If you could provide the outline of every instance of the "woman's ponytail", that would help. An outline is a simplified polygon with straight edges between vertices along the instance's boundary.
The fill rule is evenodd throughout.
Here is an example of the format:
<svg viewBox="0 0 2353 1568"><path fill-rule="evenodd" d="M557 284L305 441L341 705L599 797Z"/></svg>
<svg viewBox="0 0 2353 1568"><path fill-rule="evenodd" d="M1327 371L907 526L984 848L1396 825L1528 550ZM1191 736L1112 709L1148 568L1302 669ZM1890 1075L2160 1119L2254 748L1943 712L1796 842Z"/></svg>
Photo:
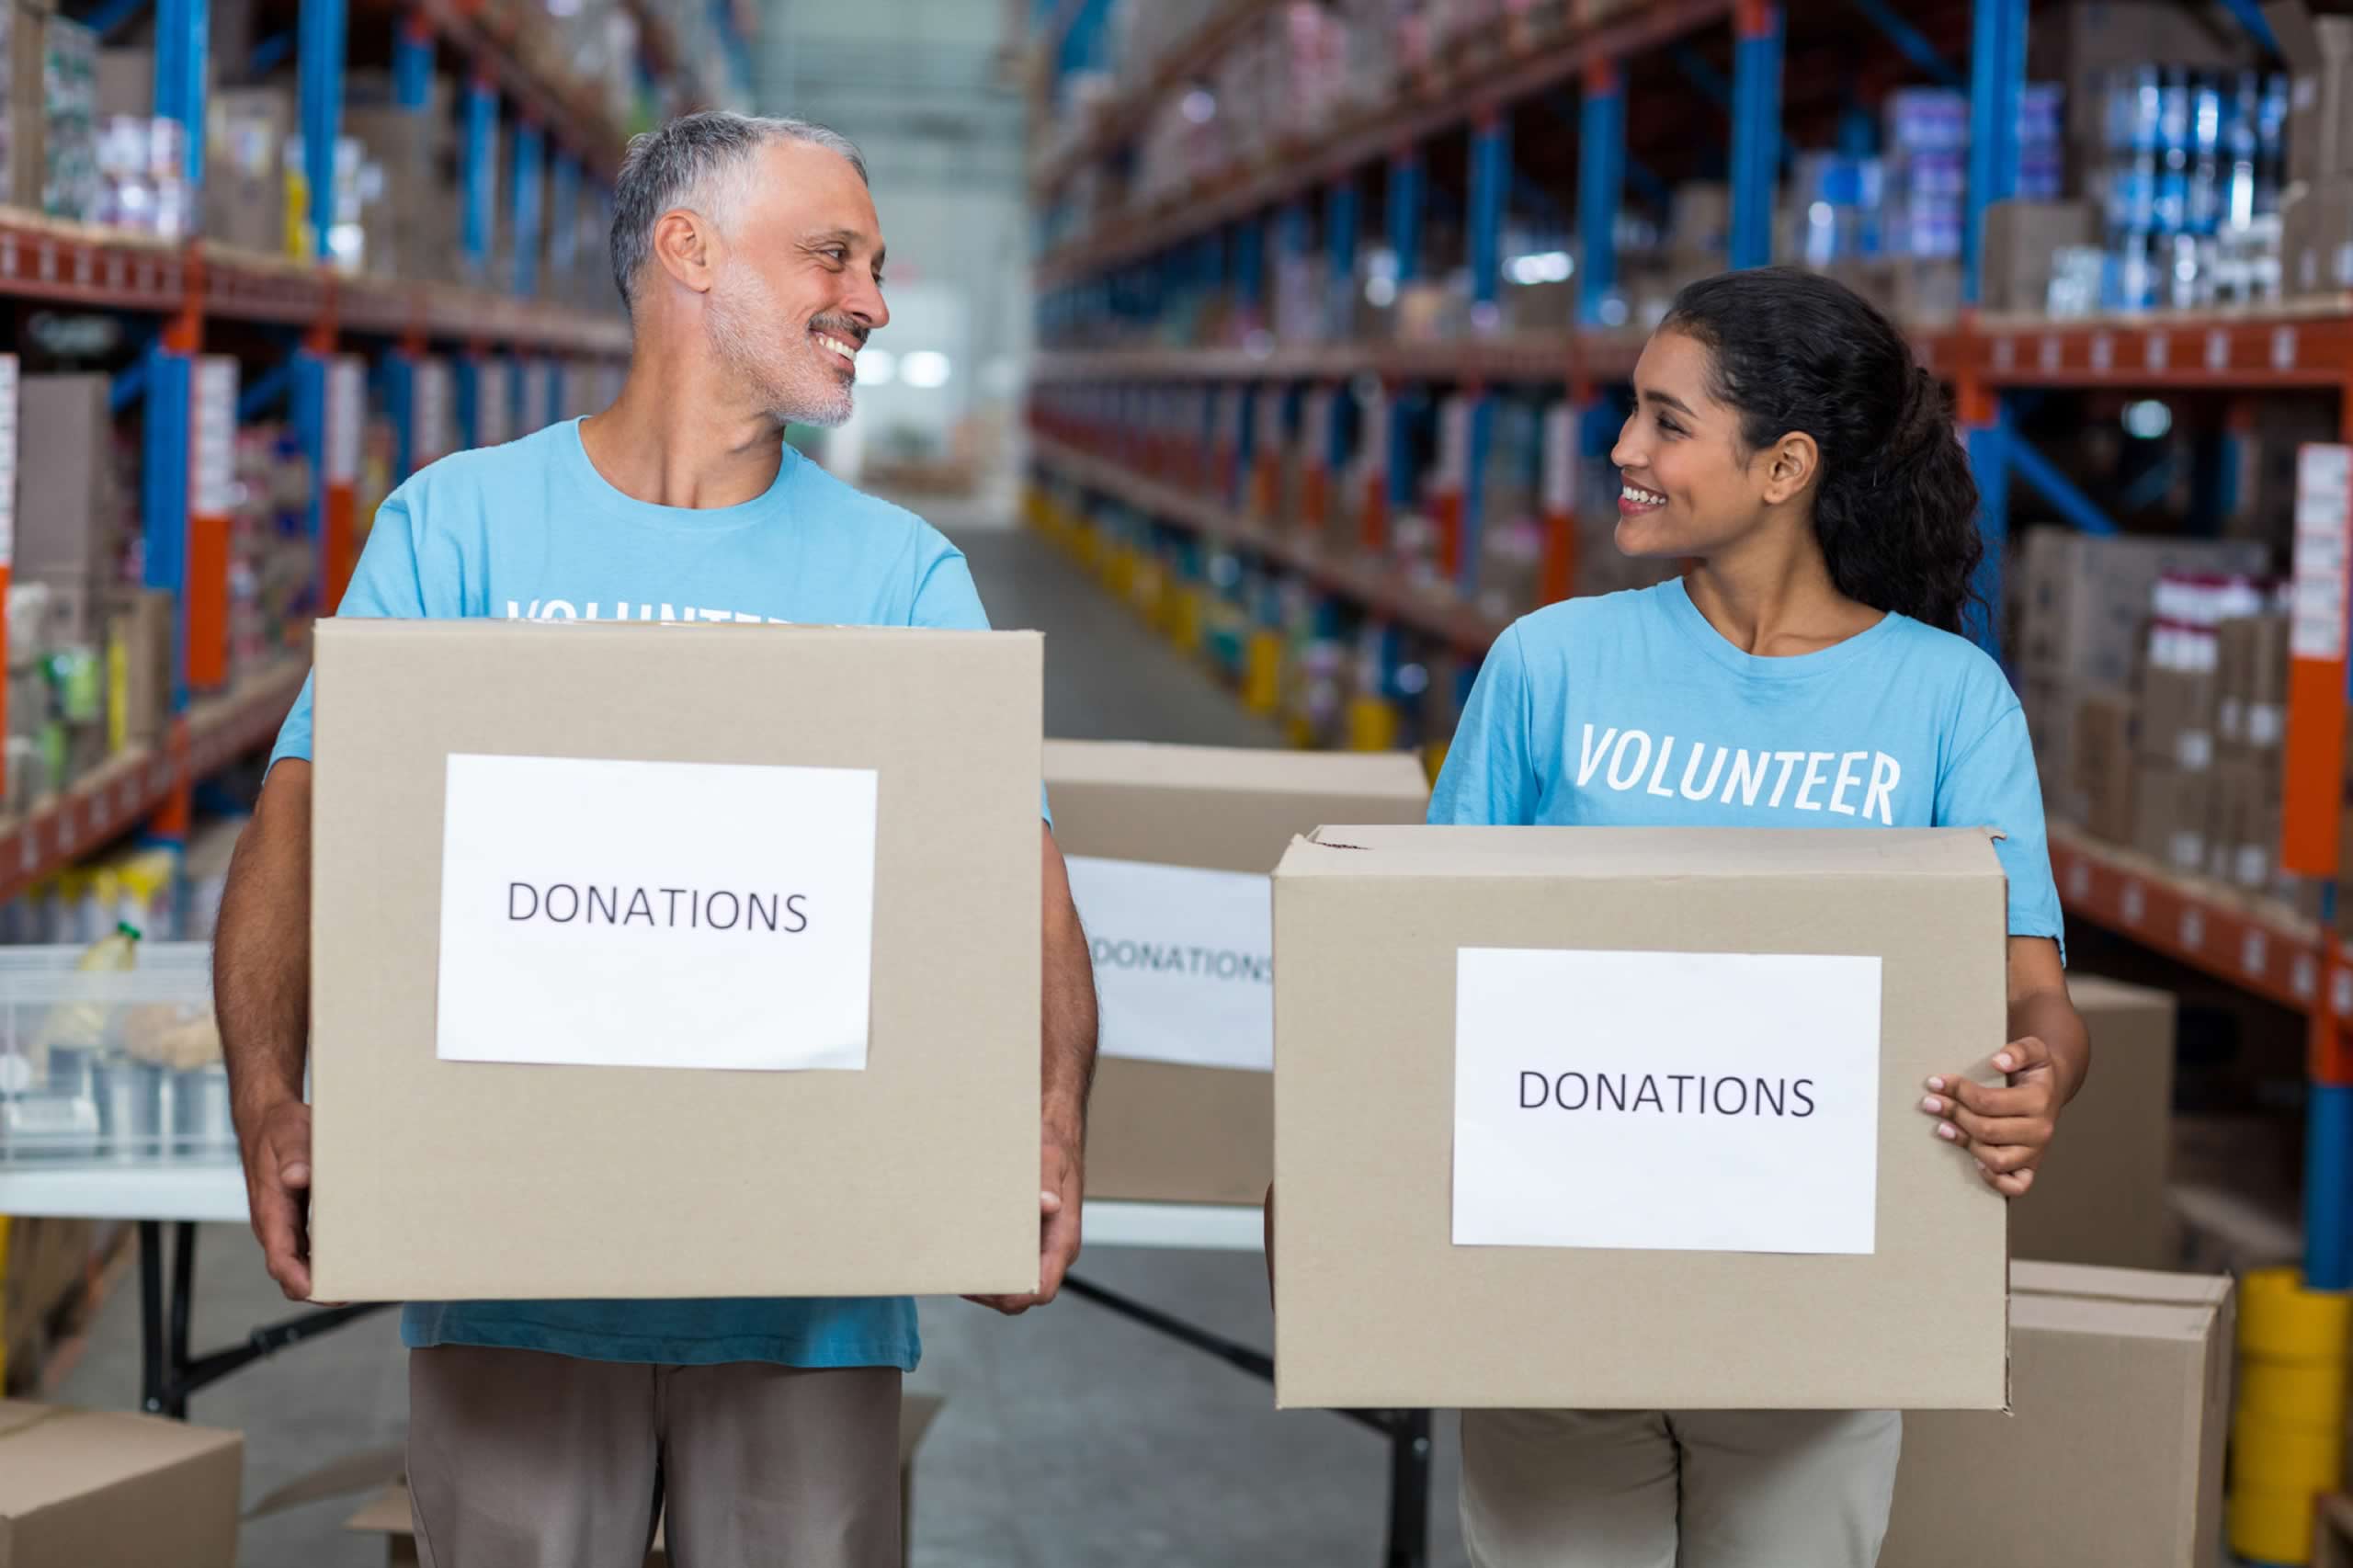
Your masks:
<svg viewBox="0 0 2353 1568"><path fill-rule="evenodd" d="M1979 496L1941 385L1914 359L1908 343L1888 320L1847 287L1816 274L1777 267L1728 273L1693 284L1679 294L1660 329L1684 332L1711 350L1714 396L1741 414L1744 441L1756 450L1795 430L1813 437L1822 454L1813 518L1834 583L1849 598L1951 631L1961 631L1984 547L1975 525Z"/></svg>

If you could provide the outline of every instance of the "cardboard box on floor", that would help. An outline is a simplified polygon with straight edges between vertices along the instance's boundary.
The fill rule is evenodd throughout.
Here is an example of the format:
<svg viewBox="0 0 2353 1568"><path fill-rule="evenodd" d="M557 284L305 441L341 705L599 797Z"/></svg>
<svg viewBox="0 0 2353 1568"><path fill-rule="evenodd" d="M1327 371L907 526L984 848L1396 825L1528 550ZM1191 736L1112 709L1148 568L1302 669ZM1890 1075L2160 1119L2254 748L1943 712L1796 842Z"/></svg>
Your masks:
<svg viewBox="0 0 2353 1568"><path fill-rule="evenodd" d="M313 1288L326 1301L991 1293L1032 1289L1037 1268L1041 641L1035 633L770 626L331 619L317 626L313 885ZM863 1070L739 1071L440 1059L444 811L453 755L874 770L870 1010ZM584 883L659 881L682 853L701 863L763 826L708 841L652 806L565 851L561 874ZM784 960L747 945L741 961L665 940L663 959L613 983L611 1006L660 1008L675 964L726 962L725 985L753 984Z"/></svg>
<svg viewBox="0 0 2353 1568"><path fill-rule="evenodd" d="M2006 881L1984 832L1329 827L1292 846L1277 871L1277 1394L1279 1406L1545 1406L1606 1408L1990 1408L2006 1404L2005 1206L1965 1157L1931 1137L1917 1108L1927 1075L1961 1072L1986 1079L2005 1026ZM1484 948L1592 954L1830 955L1878 959L1877 1055L1813 1085L1840 1097L1870 1171L1841 1144L1840 1162L1869 1193L1870 1252L1667 1250L1647 1240L1631 1246L1456 1245L1458 1062L1461 950ZM1694 1175L1678 1211L1704 1219L1750 1201L1756 1184L1724 1119L1640 1114L1579 1124ZM1536 1057L1561 1040L1665 1080L1721 1041L1644 1036L1642 1022L1595 1024L1581 995L1512 997L1531 1023L1514 1047ZM1517 1195L1531 1213L1573 1212L1613 1200L1607 1191L1559 1192L1529 1182ZM1827 1119L1769 1122L1778 1150L1813 1153ZM1782 1044L1774 1071L1794 1071L1805 1046Z"/></svg>
<svg viewBox="0 0 2353 1568"><path fill-rule="evenodd" d="M1049 740L1044 748L1044 775L1059 846L1068 857L1268 876L1292 838L1329 821L1419 823L1427 812L1428 782L1418 759L1407 754L1313 753ZM1106 1009L1089 1119L1086 1185L1091 1198L1256 1205L1273 1176L1272 1077L1267 1071L1120 1056L1120 986L1107 976L1117 955L1154 937L1148 929L1120 929L1120 917L1093 918L1082 902ZM1245 976L1203 984L1260 991L1271 1028L1272 985ZM1247 945L1263 956L1267 932L1260 926ZM1190 911L1176 910L1186 931L1195 925Z"/></svg>
<svg viewBox="0 0 2353 1568"><path fill-rule="evenodd" d="M1922 1412L1907 1415L1889 1530L1879 1559L1881 1568L1977 1568L1985 1562L2130 1565L2133 1568L2211 1568L2222 1545L2222 1459L2228 1421L2234 1301L2228 1278L2020 1263L2013 1269L2010 1303L2013 1413Z"/></svg>
<svg viewBox="0 0 2353 1568"><path fill-rule="evenodd" d="M415 1542L412 1501L404 1476L369 1501L344 1525L347 1530L387 1537L387 1568L412 1568L420 1562ZM911 1393L904 1397L901 1413L900 1465L902 1494L902 1561L911 1561L915 1454L945 1402L935 1396ZM663 1530L658 1520L654 1539L643 1568L667 1568L670 1561Z"/></svg>
<svg viewBox="0 0 2353 1568"><path fill-rule="evenodd" d="M235 1568L243 1447L242 1435L149 1416L0 1400L0 1562L17 1568Z"/></svg>
<svg viewBox="0 0 2353 1568"><path fill-rule="evenodd" d="M2174 1265L2177 1250L2175 1224L2165 1201L2172 1136L2171 1103L2175 1072L2176 1002L2167 993L2091 976L2071 976L2070 993L2089 1030L2096 1067L2078 1096L2067 1108L2029 1195L2009 1206L2010 1253L2014 1258L2158 1270Z"/></svg>

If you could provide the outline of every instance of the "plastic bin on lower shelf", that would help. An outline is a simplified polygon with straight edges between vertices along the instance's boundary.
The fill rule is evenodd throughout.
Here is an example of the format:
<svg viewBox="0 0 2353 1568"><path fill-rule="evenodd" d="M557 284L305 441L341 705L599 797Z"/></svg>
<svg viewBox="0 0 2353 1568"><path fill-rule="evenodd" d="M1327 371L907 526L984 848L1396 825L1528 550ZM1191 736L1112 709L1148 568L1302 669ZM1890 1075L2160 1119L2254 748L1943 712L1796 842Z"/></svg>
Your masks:
<svg viewBox="0 0 2353 1568"><path fill-rule="evenodd" d="M67 946L21 949L0 955L0 1166L100 1160L143 1163L169 1160L212 1161L233 1159L235 1146L211 995L209 948L201 943L142 945L119 937L97 949ZM80 967L128 960L131 969Z"/></svg>

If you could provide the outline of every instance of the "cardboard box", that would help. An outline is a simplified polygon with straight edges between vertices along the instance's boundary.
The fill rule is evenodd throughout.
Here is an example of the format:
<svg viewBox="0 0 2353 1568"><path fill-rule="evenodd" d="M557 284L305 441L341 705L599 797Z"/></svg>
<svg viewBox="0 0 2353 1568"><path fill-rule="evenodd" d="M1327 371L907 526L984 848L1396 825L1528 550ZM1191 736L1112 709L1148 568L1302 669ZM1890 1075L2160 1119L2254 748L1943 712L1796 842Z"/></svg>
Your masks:
<svg viewBox="0 0 2353 1568"><path fill-rule="evenodd" d="M154 1417L0 1400L0 1562L21 1568L235 1568L243 1450L241 1435Z"/></svg>
<svg viewBox="0 0 2353 1568"><path fill-rule="evenodd" d="M1990 202L1985 210L1982 306L1988 312L2045 312L2054 253L2061 247L2099 243L2099 214L2091 202L2007 199Z"/></svg>
<svg viewBox="0 0 2353 1568"><path fill-rule="evenodd" d="M1033 1289L1037 1270L1041 640L1033 633L586 622L335 620L317 626L313 883L313 1288L327 1301L995 1293ZM773 872L766 932L742 959L649 913L639 934L663 943L651 961L615 945L624 923L560 927L555 911L517 938L504 934L512 913L453 900L455 929L515 942L541 982L533 1006L562 1008L546 985L564 967L641 966L568 1019L544 1062L439 1058L437 1030L456 1020L447 973L485 945L442 943L445 802L460 800L449 758L455 756L796 767L739 784L777 801L873 772L871 917L860 920L856 859L777 923L789 871ZM863 1069L790 1071L560 1065L584 1032L630 1010L706 1009L723 994L734 1017L765 1017L756 992L783 972L822 997L828 973L778 942L805 932L833 953L847 925L853 961L871 956ZM705 832L671 769L641 812L606 811L561 870L587 887L694 874L723 892L727 860L761 824ZM636 1041L642 1061L706 1060L715 1041L769 1049L810 1027L801 1005L773 1009L779 1024ZM829 809L821 832L767 835L813 861L857 828L851 811ZM626 769L572 769L550 794L572 812ZM508 875L500 852L453 860L477 890ZM473 818L543 836L519 790L514 810ZM523 983L492 971L482 1021ZM689 967L720 983L688 993L676 979ZM761 722L744 722L747 691L763 692Z"/></svg>
<svg viewBox="0 0 2353 1568"><path fill-rule="evenodd" d="M2018 606L2018 665L2023 676L2073 684L2077 694L2130 689L2141 660L2153 593L2159 578L2169 572L2256 575L2268 569L2269 547L2255 540L2217 540L2093 535L2056 527L2028 529L2015 588Z"/></svg>
<svg viewBox="0 0 2353 1568"><path fill-rule="evenodd" d="M2353 171L2353 17L2312 16L2304 0L2271 0L2262 10L2290 71L2290 117L2286 131L2287 181L2310 185Z"/></svg>
<svg viewBox="0 0 2353 1568"><path fill-rule="evenodd" d="M1293 837L1329 821L1415 824L1426 816L1429 785L1418 758L1407 754L1309 753L1050 740L1044 749L1044 773L1058 844L1068 857L1267 875ZM1256 1205L1272 1178L1272 1078L1268 1072L1122 1056L1111 971L1123 941L1131 953L1153 934L1096 920L1082 900L1106 1010L1089 1119L1086 1189L1092 1198ZM1272 984L1245 980L1262 998L1271 1027Z"/></svg>
<svg viewBox="0 0 2353 1568"><path fill-rule="evenodd" d="M1932 1073L1984 1075L2006 1023L2006 883L1986 832L1330 827L1293 845L1277 871L1277 1396L1282 1407L1985 1408L2006 1404L2006 1207L1972 1165L1920 1128L1920 1084ZM1496 1098L1495 1037L1459 1025L1501 1001L1531 1020L1511 1049L1540 1062L1540 1116L1574 1116L1551 1065L1568 1051L1626 1064L1608 1110L1612 1169L1638 1159L1694 1180L1638 1246L1455 1244L1466 1150L1456 1131L1456 1107ZM1853 1035L1851 991L1817 985L1807 1007L1745 1012L1820 1041L1841 1017L1841 1066L1794 1083L1837 1104L1818 1120L1760 1087L1749 1114L1665 1115L1663 1085L1722 1040L1688 1027L1694 1007L1725 1006L1727 973L1825 971L1875 960L1880 1002ZM1769 964L1683 964L1705 981L1643 994L1679 1019L1664 1040L1618 1015L1600 1025L1590 999L1457 984L1466 950L1508 949L1506 960L1574 962L1589 979L1652 955L1813 955ZM1870 1175L1824 1176L1860 1206L1872 1251L1733 1251L1689 1238L1722 1213L1779 1229L1802 1216L1783 1206L1760 1213L1756 1167L1802 1150L1816 1173L1870 1164ZM1608 1195L1523 1181L1517 1192L1533 1216L1613 1220L1631 1176ZM1809 1047L1775 1043L1768 1059L1754 1031L1740 1045L1756 1073L1795 1071ZM1831 1128L1863 1141L1859 1157L1822 1139ZM1547 1153L1597 1145L1547 1138Z"/></svg>
<svg viewBox="0 0 2353 1568"><path fill-rule="evenodd" d="M2070 993L2091 1034L2094 1066L2082 1090L2061 1116L2058 1135L2039 1168L2032 1190L2009 1207L2010 1248L2013 1258L2151 1269L2172 1267L2177 1255L2174 1222L2165 1202L2172 1139L2171 1112L2175 1070L2175 998L2168 993L2079 974L2070 979Z"/></svg>
<svg viewBox="0 0 2353 1568"><path fill-rule="evenodd" d="M2136 742L2139 756L2195 771L2210 767L2214 758L2219 686L2214 672L2195 672L2152 666L2143 669L2140 689Z"/></svg>
<svg viewBox="0 0 2353 1568"><path fill-rule="evenodd" d="M283 255L287 249L288 182L283 159L287 142L294 128L295 108L291 94L283 88L251 87L217 89L208 102L208 155L204 193L204 231L209 239L267 255Z"/></svg>
<svg viewBox="0 0 2353 1568"><path fill-rule="evenodd" d="M101 374L26 375L19 381L18 451L40 456L19 465L13 569L17 580L53 579L68 583L96 584L109 574L110 528L117 506L113 477L113 423L108 379Z"/></svg>
<svg viewBox="0 0 2353 1568"><path fill-rule="evenodd" d="M414 1568L420 1561L415 1545L412 1499L404 1475L370 1499L343 1527L355 1533L381 1535L387 1539L387 1568ZM912 1562L914 1477L913 1467L915 1453L945 1402L936 1396L910 1393L903 1397L900 1428L900 1465L902 1497L902 1560ZM667 1568L670 1562L663 1524L657 1519L654 1540L644 1562L644 1568Z"/></svg>
<svg viewBox="0 0 2353 1568"><path fill-rule="evenodd" d="M2291 187L2282 208L2281 270L2283 291L2290 297L2331 294L2353 288L2353 178L2335 174Z"/></svg>
<svg viewBox="0 0 2353 1568"><path fill-rule="evenodd" d="M97 112L102 116L131 116L144 119L155 116L155 57L153 49L105 48L98 52L97 66Z"/></svg>
<svg viewBox="0 0 2353 1568"><path fill-rule="evenodd" d="M2207 838L2211 812L2212 772L2186 769L2168 762L2143 757L2138 764L2135 789L2135 830L2131 845L2140 852L2177 870L2197 875L2205 871Z"/></svg>
<svg viewBox="0 0 2353 1568"><path fill-rule="evenodd" d="M2096 694L2077 703L2072 749L2073 784L2084 803L2080 821L2094 836L2114 843L2131 843L2134 829L2135 760L2132 738L2134 706L2130 698L2116 694Z"/></svg>
<svg viewBox="0 0 2353 1568"><path fill-rule="evenodd" d="M100 1244L99 1227L91 1220L51 1217L18 1217L6 1227L6 1277L0 1277L0 1349L6 1370L0 1395L39 1387L47 1352L61 1321L80 1301Z"/></svg>
<svg viewBox="0 0 2353 1568"><path fill-rule="evenodd" d="M2222 1455L2228 1419L2234 1301L2228 1278L2020 1263L2011 1272L2012 1415L1927 1411L1907 1415L1890 1527L1879 1560L1881 1568L1974 1568L1983 1562L2201 1568L2216 1563L2221 1543Z"/></svg>

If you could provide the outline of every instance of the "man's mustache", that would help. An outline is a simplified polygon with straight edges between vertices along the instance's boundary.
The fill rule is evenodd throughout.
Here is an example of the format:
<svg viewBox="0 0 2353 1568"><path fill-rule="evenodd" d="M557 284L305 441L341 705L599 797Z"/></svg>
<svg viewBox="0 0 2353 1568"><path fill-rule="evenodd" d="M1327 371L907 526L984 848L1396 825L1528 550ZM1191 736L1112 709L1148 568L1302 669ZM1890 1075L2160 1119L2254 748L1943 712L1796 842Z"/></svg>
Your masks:
<svg viewBox="0 0 2353 1568"><path fill-rule="evenodd" d="M831 320L820 318L812 321L811 330L821 332L853 343L855 347L863 347L871 335L872 330L852 321Z"/></svg>

